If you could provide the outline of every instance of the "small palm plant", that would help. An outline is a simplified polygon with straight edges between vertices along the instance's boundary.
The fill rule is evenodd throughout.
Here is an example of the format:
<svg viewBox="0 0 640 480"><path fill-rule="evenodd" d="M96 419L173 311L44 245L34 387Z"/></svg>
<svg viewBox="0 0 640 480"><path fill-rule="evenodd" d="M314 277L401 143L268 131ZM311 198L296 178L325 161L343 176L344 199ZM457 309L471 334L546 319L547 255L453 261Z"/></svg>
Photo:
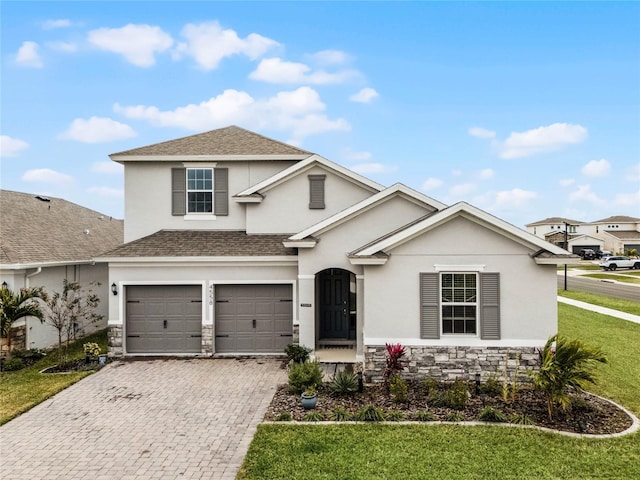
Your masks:
<svg viewBox="0 0 640 480"><path fill-rule="evenodd" d="M45 317L37 300L45 297L42 287L35 287L33 288L22 288L19 292L15 292L8 288L0 288L0 337L7 339L7 345L10 350L11 346L11 328L16 321L22 318L31 316L37 318L43 323Z"/></svg>
<svg viewBox="0 0 640 480"><path fill-rule="evenodd" d="M555 335L548 340L540 353L541 359L541 365L540 370L532 374L534 387L544 393L546 400L549 419L552 420L555 405L559 405L564 411L570 406L570 398L567 392L568 386L582 391L588 383L595 383L594 366L598 363L607 363L606 356L600 349L591 347L576 339L572 340Z"/></svg>

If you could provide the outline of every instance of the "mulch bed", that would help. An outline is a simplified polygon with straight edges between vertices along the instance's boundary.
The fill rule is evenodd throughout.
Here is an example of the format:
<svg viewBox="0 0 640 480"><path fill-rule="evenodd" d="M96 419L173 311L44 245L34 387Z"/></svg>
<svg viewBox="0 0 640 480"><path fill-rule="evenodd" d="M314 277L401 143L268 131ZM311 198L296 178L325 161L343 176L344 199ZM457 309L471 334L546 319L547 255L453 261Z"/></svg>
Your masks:
<svg viewBox="0 0 640 480"><path fill-rule="evenodd" d="M611 403L589 394L578 392L572 392L573 408L566 413L556 408L553 421L549 420L544 395L527 386L520 387L514 400L504 401L500 394L475 392L474 383L469 383L470 396L465 407L460 410L448 408L434 398L433 392L420 382L407 382L409 394L407 403L396 403L383 384L366 384L362 393L355 393L348 395L333 394L325 383L318 390L318 401L315 410L305 410L301 407L299 395L289 393L287 385L280 385L265 415L265 420L277 421L282 413L289 413L291 420L300 421L310 412L319 412L325 420L331 420L336 409L341 408L353 414L370 405L378 406L388 418L391 412L399 412L403 415L395 414L396 418L400 417L404 421L419 421L424 412L429 412L435 421L479 421L480 412L489 405L500 411L509 419L525 416L535 425L567 432L587 434L610 434L624 431L632 425L632 419L624 412ZM440 385L439 389L445 389L446 385Z"/></svg>

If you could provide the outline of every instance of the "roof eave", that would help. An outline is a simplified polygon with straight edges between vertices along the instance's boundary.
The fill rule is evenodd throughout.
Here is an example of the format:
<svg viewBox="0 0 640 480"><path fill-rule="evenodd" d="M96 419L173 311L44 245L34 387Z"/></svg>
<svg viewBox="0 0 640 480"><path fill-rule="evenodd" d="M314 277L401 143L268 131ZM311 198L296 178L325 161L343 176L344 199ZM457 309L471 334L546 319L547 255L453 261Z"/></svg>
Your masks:
<svg viewBox="0 0 640 480"><path fill-rule="evenodd" d="M172 162L195 161L299 161L308 158L309 154L268 155L133 155L111 154L109 158L118 163L124 163L129 161L144 162Z"/></svg>

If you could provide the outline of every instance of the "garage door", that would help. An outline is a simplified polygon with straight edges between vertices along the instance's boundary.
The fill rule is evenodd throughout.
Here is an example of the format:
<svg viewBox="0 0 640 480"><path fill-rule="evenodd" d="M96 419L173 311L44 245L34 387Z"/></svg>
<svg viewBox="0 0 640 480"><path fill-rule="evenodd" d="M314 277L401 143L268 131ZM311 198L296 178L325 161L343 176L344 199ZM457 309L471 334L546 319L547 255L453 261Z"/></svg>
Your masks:
<svg viewBox="0 0 640 480"><path fill-rule="evenodd" d="M202 286L182 285L155 286L128 286L126 290L126 353L149 353L166 354L201 353L202 323Z"/></svg>
<svg viewBox="0 0 640 480"><path fill-rule="evenodd" d="M218 285L216 289L215 324L215 353L282 353L286 345L292 342L292 285Z"/></svg>

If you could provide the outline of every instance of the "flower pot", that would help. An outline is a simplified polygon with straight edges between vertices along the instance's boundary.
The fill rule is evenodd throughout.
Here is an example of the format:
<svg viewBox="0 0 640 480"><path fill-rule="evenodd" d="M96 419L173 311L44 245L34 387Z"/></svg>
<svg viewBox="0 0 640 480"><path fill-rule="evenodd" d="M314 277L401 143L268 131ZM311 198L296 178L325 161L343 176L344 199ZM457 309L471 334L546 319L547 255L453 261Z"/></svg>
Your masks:
<svg viewBox="0 0 640 480"><path fill-rule="evenodd" d="M317 394L309 395L302 394L301 397L301 404L306 410L315 408L317 403Z"/></svg>

